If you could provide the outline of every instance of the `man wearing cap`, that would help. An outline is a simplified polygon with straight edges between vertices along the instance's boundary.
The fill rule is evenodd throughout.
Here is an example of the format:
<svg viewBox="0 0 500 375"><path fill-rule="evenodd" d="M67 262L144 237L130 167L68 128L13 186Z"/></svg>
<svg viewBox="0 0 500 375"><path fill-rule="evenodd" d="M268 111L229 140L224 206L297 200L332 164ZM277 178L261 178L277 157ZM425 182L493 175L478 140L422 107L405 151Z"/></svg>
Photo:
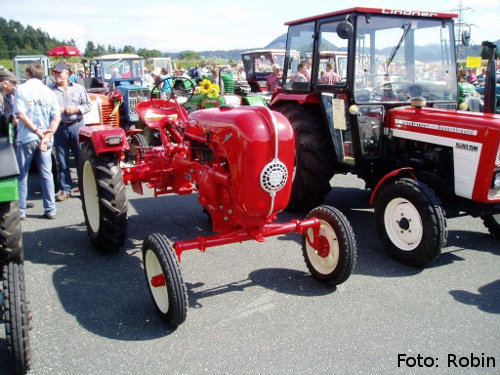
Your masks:
<svg viewBox="0 0 500 375"><path fill-rule="evenodd" d="M55 199L60 202L70 197L73 187L69 164L70 151L72 152L77 167L79 157L78 134L79 129L84 125L83 115L91 110L91 102L85 89L81 84L74 83L69 80L69 67L63 62L59 62L54 66L53 71L55 82L51 87L57 98L61 112L61 121L54 138L59 168L61 192Z"/></svg>
<svg viewBox="0 0 500 375"><path fill-rule="evenodd" d="M19 81L17 77L13 75L10 71L6 70L2 70L0 73L0 120L2 124L7 122L9 118L13 113L14 106L13 99L16 88ZM17 122L17 118L13 118L14 126Z"/></svg>
<svg viewBox="0 0 500 375"><path fill-rule="evenodd" d="M50 219L55 219L57 209L56 208L51 154L52 150L52 138L57 129L60 119L60 111L56 96L50 89L43 84L44 69L40 63L34 63L29 65L26 71L27 81L19 86L15 92L14 99L14 114L18 117L17 156L20 172L19 179L19 204L21 220L25 219L26 202L28 185L28 174L31 162L34 158L38 165L43 199L44 217Z"/></svg>

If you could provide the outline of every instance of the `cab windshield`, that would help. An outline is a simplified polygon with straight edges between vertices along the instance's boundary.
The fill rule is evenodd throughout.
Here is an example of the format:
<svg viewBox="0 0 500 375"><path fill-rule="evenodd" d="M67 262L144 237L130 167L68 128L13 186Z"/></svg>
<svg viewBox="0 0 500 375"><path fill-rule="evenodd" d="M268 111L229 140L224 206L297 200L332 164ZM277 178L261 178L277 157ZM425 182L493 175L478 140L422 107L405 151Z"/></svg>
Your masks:
<svg viewBox="0 0 500 375"><path fill-rule="evenodd" d="M103 79L105 80L138 78L142 77L143 73L143 61L139 59L119 59L115 60L102 60L101 63Z"/></svg>
<svg viewBox="0 0 500 375"><path fill-rule="evenodd" d="M457 80L455 72L455 60L453 34L453 25L450 21L421 19L419 18L371 16L370 18L358 17L356 31L355 82L355 101L360 102L409 102L410 97L420 96L425 98L429 102L449 102L457 100Z"/></svg>

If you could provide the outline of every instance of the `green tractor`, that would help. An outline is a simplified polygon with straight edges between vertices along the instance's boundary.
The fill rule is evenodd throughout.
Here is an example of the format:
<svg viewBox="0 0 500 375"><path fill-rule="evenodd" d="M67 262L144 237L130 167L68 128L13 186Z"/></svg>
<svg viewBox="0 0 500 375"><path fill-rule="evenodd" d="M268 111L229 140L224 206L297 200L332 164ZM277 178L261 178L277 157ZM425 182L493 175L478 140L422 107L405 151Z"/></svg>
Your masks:
<svg viewBox="0 0 500 375"><path fill-rule="evenodd" d="M189 112L200 109L215 107L226 105L233 106L247 105L252 106L267 106L267 102L263 96L251 93L250 85L245 81L237 81L237 77L234 73L220 69L219 72L219 79L217 83L219 87L224 87L224 92L221 94L211 98L201 94L196 93L184 106Z"/></svg>
<svg viewBox="0 0 500 375"><path fill-rule="evenodd" d="M28 308L24 283L24 254L22 240L22 233L19 206L18 180L19 170L12 143L12 126L3 119L0 131L0 174L0 261L2 282L0 286L0 316L5 326L7 346L11 361L13 374L24 374L30 369L30 357L29 324L31 314Z"/></svg>

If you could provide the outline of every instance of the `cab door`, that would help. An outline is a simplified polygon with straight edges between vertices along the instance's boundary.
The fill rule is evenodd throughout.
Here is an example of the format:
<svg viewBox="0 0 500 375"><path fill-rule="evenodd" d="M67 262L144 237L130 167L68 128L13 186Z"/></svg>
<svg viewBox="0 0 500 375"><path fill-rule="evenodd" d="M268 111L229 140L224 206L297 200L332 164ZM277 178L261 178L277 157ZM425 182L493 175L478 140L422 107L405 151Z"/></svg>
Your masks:
<svg viewBox="0 0 500 375"><path fill-rule="evenodd" d="M336 155L337 164L344 165L350 170L356 163L356 147L353 136L353 129L348 111L349 104L348 89L350 69L348 62L349 40L340 37L337 31L340 24L345 22L345 16L327 19L318 22L317 29L317 46L315 54L316 57L312 77L314 91L319 92L324 116L327 120ZM338 55L343 55L342 67L339 63Z"/></svg>

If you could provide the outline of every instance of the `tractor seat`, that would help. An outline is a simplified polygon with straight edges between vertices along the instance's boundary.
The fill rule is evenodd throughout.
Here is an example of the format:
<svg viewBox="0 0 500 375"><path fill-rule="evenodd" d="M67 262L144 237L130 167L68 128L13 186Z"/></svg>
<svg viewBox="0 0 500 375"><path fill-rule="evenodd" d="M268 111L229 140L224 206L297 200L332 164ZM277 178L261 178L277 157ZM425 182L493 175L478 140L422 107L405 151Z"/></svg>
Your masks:
<svg viewBox="0 0 500 375"><path fill-rule="evenodd" d="M87 91L90 92L100 92L105 91L103 83L98 80L97 78L93 77L85 77L84 80L84 85Z"/></svg>

